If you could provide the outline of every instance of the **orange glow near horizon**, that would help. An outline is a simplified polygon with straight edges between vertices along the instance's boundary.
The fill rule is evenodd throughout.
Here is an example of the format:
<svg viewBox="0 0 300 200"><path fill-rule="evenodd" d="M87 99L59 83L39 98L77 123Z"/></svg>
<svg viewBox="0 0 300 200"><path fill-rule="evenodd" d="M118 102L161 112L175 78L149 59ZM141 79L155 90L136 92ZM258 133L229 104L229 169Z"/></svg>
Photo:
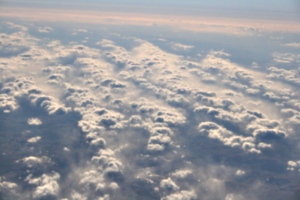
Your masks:
<svg viewBox="0 0 300 200"><path fill-rule="evenodd" d="M73 22L82 23L114 25L126 25L149 26L156 25L166 27L170 27L178 29L195 31L200 32L205 32L228 33L233 34L248 35L253 33L253 31L260 32L281 32L300 33L300 23L295 21L284 21L259 19L239 18L220 17L192 16L154 14L152 14L121 12L113 12L115 11L108 12L98 11L100 12L85 10L70 10L48 9L27 8L5 7L1 7L0 17L9 17L27 20L48 21Z"/></svg>

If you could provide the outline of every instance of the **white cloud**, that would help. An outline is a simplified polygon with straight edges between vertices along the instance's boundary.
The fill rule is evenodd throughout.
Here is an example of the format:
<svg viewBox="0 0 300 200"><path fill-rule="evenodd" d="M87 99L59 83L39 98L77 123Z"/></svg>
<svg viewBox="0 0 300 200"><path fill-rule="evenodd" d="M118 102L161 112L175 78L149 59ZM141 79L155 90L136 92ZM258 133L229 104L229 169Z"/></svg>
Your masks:
<svg viewBox="0 0 300 200"><path fill-rule="evenodd" d="M161 180L160 185L161 188L168 191L175 191L179 189L179 188L175 183L175 182L170 179L172 178L167 178L169 179L165 179Z"/></svg>
<svg viewBox="0 0 300 200"><path fill-rule="evenodd" d="M36 118L29 118L27 122L29 125L36 125L37 126L42 124L42 121L40 119Z"/></svg>
<svg viewBox="0 0 300 200"><path fill-rule="evenodd" d="M1 180L2 178L0 177L0 188L1 198L13 198L17 199L21 198L20 194L19 193L19 187L16 183L10 182L3 180Z"/></svg>
<svg viewBox="0 0 300 200"><path fill-rule="evenodd" d="M188 177L192 176L193 172L190 170L178 170L172 173L172 177L176 178L177 179L184 179Z"/></svg>
<svg viewBox="0 0 300 200"><path fill-rule="evenodd" d="M222 142L225 146L226 145L233 147L239 147L248 152L253 153L261 153L261 151L257 149L256 150L255 138L251 137L245 137L236 135L224 128L212 122L203 122L199 124L198 129L200 134L205 135L212 139L217 139Z"/></svg>
<svg viewBox="0 0 300 200"><path fill-rule="evenodd" d="M197 198L197 196L195 192L193 191L183 190L177 193L174 193L168 196L162 198L162 200L193 200Z"/></svg>
<svg viewBox="0 0 300 200"><path fill-rule="evenodd" d="M194 46L190 45L186 45L178 43L172 43L171 45L172 49L182 51L186 51L190 50L194 48Z"/></svg>
<svg viewBox="0 0 300 200"><path fill-rule="evenodd" d="M45 156L41 157L28 156L30 157L26 157L21 160L26 166L30 168L35 167L39 165L41 165L39 166L49 164L51 163L51 159Z"/></svg>
<svg viewBox="0 0 300 200"><path fill-rule="evenodd" d="M300 43L287 43L282 45L295 48L300 48Z"/></svg>
<svg viewBox="0 0 300 200"><path fill-rule="evenodd" d="M39 134L45 124L56 122L49 130L55 139L54 149L49 148L54 142L48 138L48 130L42 137L23 134L28 143L24 146L24 156L15 164L22 163L29 168L26 173L32 173L25 181L35 186L31 192L36 199L52 196L59 197L61 187L69 199L120 199L118 195L128 198L127 194L141 196L139 190L165 200L180 199L198 199L197 194L204 190L203 199L210 195L216 198L240 200L244 196L237 194L227 194L226 184L239 178L251 177L253 164L260 166L260 160L272 153L279 151L277 143L287 142L300 125L298 91L292 88L298 81L298 69L288 70L277 66L268 68L268 72L250 70L229 60L230 54L223 51L200 52L204 55L199 62L190 61L183 57L164 51L154 44L140 39L111 35L107 38L120 38L111 40L95 38L96 49L73 41L67 44L62 40L51 40L51 33L47 35L50 39L40 40L31 36L27 33L1 34L6 49L1 49L6 53L0 63L0 71L3 75L0 86L0 107L5 119L18 114L19 118L24 118L23 111L29 108L43 115L43 126L27 126L34 135ZM229 168L241 162L234 160L235 156L248 166L247 176L239 177L246 173L243 169ZM297 55L274 55L275 58L297 63ZM219 168L216 177L210 168L211 161L217 166L226 165L230 170ZM41 119L25 117L29 125L42 125ZM91 37L88 30L73 30L77 36ZM196 47L174 43L177 50L190 50ZM299 170L298 161L289 161L288 170ZM200 147L206 155L198 154L196 145L199 139L203 140ZM71 168L67 173L58 167L61 163ZM62 186L59 186L61 171L48 173L55 168L62 171ZM277 166L291 158L285 158L274 161ZM43 175L33 178L42 172L38 170L46 170ZM224 158L224 162L219 161L219 157ZM205 141L212 146L206 146ZM260 174L266 171L254 172ZM251 189L245 189L250 194ZM246 187L252 184L247 182ZM40 154L27 154L36 152Z"/></svg>
<svg viewBox="0 0 300 200"><path fill-rule="evenodd" d="M35 143L39 141L41 138L40 136L36 136L38 137L33 137L27 140L27 142L31 143Z"/></svg>
<svg viewBox="0 0 300 200"><path fill-rule="evenodd" d="M289 162L288 160L287 166L288 164L287 170L292 171L298 170L300 173L300 161L294 161L290 160Z"/></svg>
<svg viewBox="0 0 300 200"><path fill-rule="evenodd" d="M56 172L52 172L49 174L44 174L41 176L37 178L33 178L32 175L27 176L25 180L26 181L30 184L35 185L37 186L33 192L32 196L33 196L34 199L38 199L49 196L57 196L60 190L60 187L57 181L60 179L60 175Z"/></svg>
<svg viewBox="0 0 300 200"><path fill-rule="evenodd" d="M274 60L275 62L280 63L284 63L288 64L294 62L298 62L296 63L300 62L300 55L289 53L275 53L273 54Z"/></svg>
<svg viewBox="0 0 300 200"><path fill-rule="evenodd" d="M44 33L48 33L54 30L52 29L54 28L49 27L39 27L38 30L39 32Z"/></svg>
<svg viewBox="0 0 300 200"><path fill-rule="evenodd" d="M240 176L245 175L245 171L238 169L240 170L237 170L235 174L238 176Z"/></svg>
<svg viewBox="0 0 300 200"><path fill-rule="evenodd" d="M9 28L13 29L17 29L21 31L28 31L28 28L24 26L15 24L11 22L5 22L5 24L9 26Z"/></svg>

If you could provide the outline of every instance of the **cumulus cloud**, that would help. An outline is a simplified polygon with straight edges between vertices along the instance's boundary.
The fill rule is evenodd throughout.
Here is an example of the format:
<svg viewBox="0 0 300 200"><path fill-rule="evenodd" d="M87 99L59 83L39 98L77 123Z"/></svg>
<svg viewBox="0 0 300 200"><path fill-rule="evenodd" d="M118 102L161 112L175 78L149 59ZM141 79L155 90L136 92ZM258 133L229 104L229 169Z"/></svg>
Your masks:
<svg viewBox="0 0 300 200"><path fill-rule="evenodd" d="M96 165L100 165L104 171L105 175L106 175L109 177L113 176L120 175L122 174L122 170L123 166L121 162L115 158L114 153L112 150L108 149L101 149L98 153L98 155L97 156L93 156L91 160Z"/></svg>
<svg viewBox="0 0 300 200"><path fill-rule="evenodd" d="M25 180L26 181L30 184L32 185L36 185L36 187L32 195L33 199L38 199L50 197L55 197L58 195L60 188L58 181L60 179L60 175L56 172L52 172L49 174L43 174L42 176L35 178L31 175L27 176Z"/></svg>
<svg viewBox="0 0 300 200"><path fill-rule="evenodd" d="M299 167L300 169L300 161L288 161L287 166L288 164L287 170L291 171L295 171L296 170L300 171Z"/></svg>
<svg viewBox="0 0 300 200"><path fill-rule="evenodd" d="M210 138L215 139L217 139L224 143L224 145L227 145L233 147L239 147L245 150L246 151L253 153L261 153L261 151L257 149L256 150L255 138L251 137L246 137L235 135L230 131L212 122L202 122L198 127L199 133L202 134L206 135Z"/></svg>
<svg viewBox="0 0 300 200"><path fill-rule="evenodd" d="M172 177L176 178L177 179L184 179L188 177L192 176L193 172L192 171L187 169L188 170L178 170L172 173Z"/></svg>
<svg viewBox="0 0 300 200"><path fill-rule="evenodd" d="M290 70L280 69L275 67L271 67L267 69L271 72L267 77L268 77L272 79L284 81L284 82L289 83L294 85L298 85L300 84L298 72L297 70Z"/></svg>
<svg viewBox="0 0 300 200"><path fill-rule="evenodd" d="M40 166L44 165L49 164L51 163L51 159L45 156L38 158L40 157L28 156L30 157L26 157L21 160L26 166L30 168L35 167L40 165Z"/></svg>
<svg viewBox="0 0 300 200"><path fill-rule="evenodd" d="M19 187L16 183L10 182L3 180L1 180L2 178L0 177L0 190L1 198L20 198L19 191Z"/></svg>
<svg viewBox="0 0 300 200"><path fill-rule="evenodd" d="M274 129L258 129L254 131L253 134L256 137L261 137L267 139L280 138L278 139L285 137L286 135L286 133L282 131Z"/></svg>
<svg viewBox="0 0 300 200"><path fill-rule="evenodd" d="M280 63L284 63L288 64L294 62L298 63L300 61L299 59L299 55L290 53L277 53L277 52L273 54L274 60L275 62Z"/></svg>
<svg viewBox="0 0 300 200"><path fill-rule="evenodd" d="M37 125L35 126L40 125L42 124L42 121L40 119L36 118L29 118L27 122L29 125Z"/></svg>
<svg viewBox="0 0 300 200"><path fill-rule="evenodd" d="M33 137L27 140L27 142L31 143L35 143L39 141L41 138L40 136L36 136L38 137Z"/></svg>
<svg viewBox="0 0 300 200"><path fill-rule="evenodd" d="M240 170L237 170L235 174L238 176L240 176L245 175L245 171L238 169Z"/></svg>

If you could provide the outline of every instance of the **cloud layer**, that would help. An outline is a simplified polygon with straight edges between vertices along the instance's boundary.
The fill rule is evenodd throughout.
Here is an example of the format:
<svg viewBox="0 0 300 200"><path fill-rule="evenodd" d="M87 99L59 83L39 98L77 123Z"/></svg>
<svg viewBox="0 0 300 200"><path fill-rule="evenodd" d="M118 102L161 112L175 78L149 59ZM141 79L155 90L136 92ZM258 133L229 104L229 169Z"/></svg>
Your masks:
<svg viewBox="0 0 300 200"><path fill-rule="evenodd" d="M1 139L0 147L3 151L0 161L7 164L1 168L0 195L4 198L45 199L155 199L171 200L184 199L190 200L201 199L207 200L214 199L236 200L251 199L276 199L274 192L277 187L294 186L277 194L278 198L285 197L294 192L297 182L289 177L300 170L299 156L294 153L299 147L298 132L300 125L300 106L298 85L300 68L291 64L298 63L296 54L287 53L283 54L274 52L270 67L261 70L256 62L252 68L235 63L227 52L214 50L198 53L197 57L186 56L186 52L197 51L198 47L171 41L168 45L169 51L149 40L109 33L102 38L90 43L94 31L80 27L70 30L69 35L74 41L56 37L56 28L48 26L18 25L11 22L4 22L10 33L1 33L0 65L1 81L0 85ZM293 68L285 69L281 64L288 62Z"/></svg>

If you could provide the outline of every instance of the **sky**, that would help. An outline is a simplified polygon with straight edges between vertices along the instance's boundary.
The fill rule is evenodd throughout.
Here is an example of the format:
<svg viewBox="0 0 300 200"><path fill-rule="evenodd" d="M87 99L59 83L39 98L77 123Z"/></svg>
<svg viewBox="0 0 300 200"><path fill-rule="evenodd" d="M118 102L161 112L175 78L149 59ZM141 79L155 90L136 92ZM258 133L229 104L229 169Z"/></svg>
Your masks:
<svg viewBox="0 0 300 200"><path fill-rule="evenodd" d="M141 1L135 0L121 1L123 0L113 0L109 1L103 0L89 0L85 1L79 0L66 0L60 1L56 0L52 1L46 0L14 0L10 1L2 0L1 3L5 5L5 4L16 3L14 2L23 3L41 3L64 4L72 4L76 3L89 4L100 4L127 5L164 6L168 6L175 7L182 6L190 8L202 8L200 7L212 8L237 9L250 10L255 9L253 10L276 11L281 11L279 10L298 12L300 8L299 2L296 0L274 0L272 1L264 0L258 1L260 0L247 1L249 0L230 0L226 1L218 0L209 0L211 1L203 0L186 0L188 1L176 0L173 1L169 0L165 0L161 1L157 0L151 0L153 1L145 0Z"/></svg>
<svg viewBox="0 0 300 200"><path fill-rule="evenodd" d="M91 0L85 1L77 0L73 1L67 0L60 1L56 0L52 1L44 0L11 0L13 1L2 0L0 3L0 9L10 6L25 8L27 7L41 9L45 8L72 10L77 9L75 10L95 11L93 12L102 11L107 11L121 13L136 13L145 14L145 13L157 15L196 16L201 16L231 18L263 19L274 20L281 20L286 19L298 22L300 18L300 3L296 0L288 0L284 1L282 0L266 1L268 0L260 1L256 0L252 1L244 0L232 0L226 1L216 0L208 1L204 0L200 1L193 0L185 1L172 1L168 0L160 1L156 0L152 1L145 1L131 0L127 1L117 0L108 1L104 0Z"/></svg>
<svg viewBox="0 0 300 200"><path fill-rule="evenodd" d="M297 9L295 1L243 1L133 1L90 1L89 5L81 1L43 1L30 1L1 1L0 12L0 199L45 200L254 200L299 200L300 150L300 26L296 11L291 11L290 6Z"/></svg>

